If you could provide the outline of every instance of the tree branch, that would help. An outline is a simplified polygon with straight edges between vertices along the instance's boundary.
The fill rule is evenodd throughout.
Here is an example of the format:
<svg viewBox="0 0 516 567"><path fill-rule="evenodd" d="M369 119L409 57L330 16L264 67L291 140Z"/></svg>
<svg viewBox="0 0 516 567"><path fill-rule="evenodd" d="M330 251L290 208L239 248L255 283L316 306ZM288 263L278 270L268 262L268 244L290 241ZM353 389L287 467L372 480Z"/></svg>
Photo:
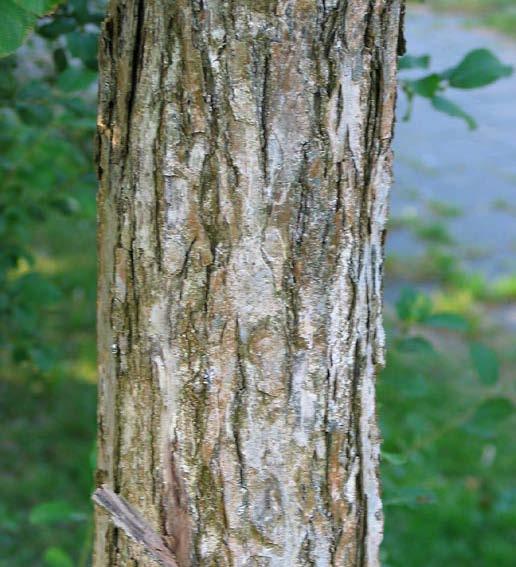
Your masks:
<svg viewBox="0 0 516 567"><path fill-rule="evenodd" d="M105 485L95 490L92 496L93 501L107 511L110 515L115 525L124 531L129 538L142 545L147 553L154 559L165 567L179 567L174 556L165 543L159 534L157 534L139 512L132 507L126 500L116 494Z"/></svg>

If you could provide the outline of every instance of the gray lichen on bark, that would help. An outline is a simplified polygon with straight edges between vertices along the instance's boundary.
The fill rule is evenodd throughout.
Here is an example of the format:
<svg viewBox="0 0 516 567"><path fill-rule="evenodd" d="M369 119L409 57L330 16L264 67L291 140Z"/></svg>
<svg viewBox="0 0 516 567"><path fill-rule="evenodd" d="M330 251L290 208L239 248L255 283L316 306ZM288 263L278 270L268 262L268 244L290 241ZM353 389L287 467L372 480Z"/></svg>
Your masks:
<svg viewBox="0 0 516 567"><path fill-rule="evenodd" d="M378 476L379 440L375 410L375 371L383 364L384 338L381 315L383 244L391 170L391 145L396 87L396 57L402 0L111 0L101 39L98 131L99 215L99 439L98 480L129 501L168 545L180 566L377 566L383 526ZM112 525L105 512L97 510L94 566L155 565L137 545Z"/></svg>

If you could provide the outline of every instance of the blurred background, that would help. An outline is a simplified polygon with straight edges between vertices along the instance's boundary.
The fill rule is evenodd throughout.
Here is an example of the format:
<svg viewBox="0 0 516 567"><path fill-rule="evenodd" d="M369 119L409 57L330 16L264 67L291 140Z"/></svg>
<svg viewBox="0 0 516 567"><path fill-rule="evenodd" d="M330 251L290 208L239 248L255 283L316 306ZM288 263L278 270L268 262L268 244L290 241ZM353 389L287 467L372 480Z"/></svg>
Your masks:
<svg viewBox="0 0 516 567"><path fill-rule="evenodd" d="M389 344L388 365L379 378L379 410L384 440L382 469L386 520L383 566L511 566L515 564L516 520L515 382L516 344L516 79L509 66L516 66L516 0L434 0L408 4L406 26L408 53L400 62L400 92L395 146L396 163L386 264L386 323ZM1 0L0 117L0 458L0 567L82 567L90 565L90 553L96 398L95 339L95 177L92 163L95 122L96 41L103 10L102 1L69 0L48 16L37 18L34 10L20 28L5 23L19 2ZM27 36L25 30L33 22L36 30Z"/></svg>

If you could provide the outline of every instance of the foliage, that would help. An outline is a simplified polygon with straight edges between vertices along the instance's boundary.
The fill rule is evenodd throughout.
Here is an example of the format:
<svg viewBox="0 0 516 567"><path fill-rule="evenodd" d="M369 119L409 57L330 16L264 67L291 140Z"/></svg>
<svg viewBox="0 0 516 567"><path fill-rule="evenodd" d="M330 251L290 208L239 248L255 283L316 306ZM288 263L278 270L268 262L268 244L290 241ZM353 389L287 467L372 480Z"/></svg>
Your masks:
<svg viewBox="0 0 516 567"><path fill-rule="evenodd" d="M509 542L516 529L516 513L512 483L514 453L511 449L511 437L514 426L514 409L507 385L500 384L501 371L499 354L484 342L484 332L472 331L473 325L458 326L454 322L442 333L436 333L429 321L429 315L438 309L430 297L413 288L404 288L398 300L395 313L388 320L390 340L387 365L379 381L380 413L384 438L382 472L386 521L385 544L383 550L383 565L387 567L414 565L436 566L451 565L483 566L512 564L513 553Z"/></svg>
<svg viewBox="0 0 516 567"><path fill-rule="evenodd" d="M2 450L0 454L0 467L2 471L2 483L0 489L0 567L48 566L58 565L56 557L68 555L74 559L72 564L78 567L86 567L90 548L91 526L90 516L91 512L90 497L93 487L93 473L90 459L95 431L95 386L91 383L85 383L82 376L74 369L62 370L64 377L52 383L29 380L18 371L16 378L10 374L15 370L11 368L8 376L3 374L0 383L0 409L2 433ZM59 332L63 338L69 333L77 334L78 328L70 327Z"/></svg>
<svg viewBox="0 0 516 567"><path fill-rule="evenodd" d="M51 19L39 21L35 31L44 38L56 39L66 33L76 31L78 27L88 24L99 24L103 17L101 10L90 10L91 3L87 0L69 0L65 5L62 0L0 0L0 6L2 14L0 21L0 56L4 56L16 50L22 43L27 35L36 25L37 19L45 15L52 15ZM90 49L90 44L95 35L83 31L84 36L76 35L73 40L79 51L85 51L90 62L95 66L95 49ZM80 53L72 53L77 57L84 60ZM58 4L62 5L56 10Z"/></svg>
<svg viewBox="0 0 516 567"><path fill-rule="evenodd" d="M95 13L79 21L78 10L85 3L75 2L69 7L58 8L52 21L38 26L49 39L40 39L39 43L22 55L14 55L0 60L0 174L4 182L0 199L0 237L3 245L0 251L0 316L5 323L0 330L0 360L29 364L44 372L50 370L58 354L42 338L47 332L46 322L61 297L61 291L48 275L52 270L51 262L35 244L34 233L50 219L65 215L91 221L94 208L92 201L94 179L91 164L95 108L93 96L87 89L97 76L93 70L96 53L96 40L87 43L88 49L77 47L85 35L95 38L98 31L84 31L84 27L95 19ZM69 14L75 14L75 31L70 34L48 33L48 27L69 18ZM53 58L37 59L33 52L53 53ZM27 73L27 57L33 59L33 66Z"/></svg>
<svg viewBox="0 0 516 567"><path fill-rule="evenodd" d="M442 94L447 88L464 89L475 89L489 85L504 77L511 75L512 67L505 65L491 52L487 49L480 48L470 51L456 66L437 73L431 73L417 79L404 78L400 80L400 85L408 100L408 106L404 119L408 120L411 116L414 98L418 96L429 99L433 107L438 111L464 120L471 130L477 127L473 117L466 112L450 99L446 98ZM399 71L429 68L431 59L429 55L416 56L406 55L399 60Z"/></svg>
<svg viewBox="0 0 516 567"><path fill-rule="evenodd" d="M44 565L48 567L87 566L90 547L91 527L89 496L92 490L93 470L88 464L95 432L95 387L90 382L94 376L95 264L95 178L92 168L92 143L95 125L95 100L97 16L93 3L74 1L54 12L52 17L38 21L36 33L20 51L0 60L0 175L4 181L0 195L0 319L0 359L2 366L0 392L3 438L0 466L2 477L0 516L0 566ZM86 51L77 39L88 38Z"/></svg>
<svg viewBox="0 0 516 567"><path fill-rule="evenodd" d="M0 20L0 56L6 55L19 47L30 30L35 24L37 17L50 13L53 7L57 4L57 0L0 0L0 6L2 13L2 17Z"/></svg>

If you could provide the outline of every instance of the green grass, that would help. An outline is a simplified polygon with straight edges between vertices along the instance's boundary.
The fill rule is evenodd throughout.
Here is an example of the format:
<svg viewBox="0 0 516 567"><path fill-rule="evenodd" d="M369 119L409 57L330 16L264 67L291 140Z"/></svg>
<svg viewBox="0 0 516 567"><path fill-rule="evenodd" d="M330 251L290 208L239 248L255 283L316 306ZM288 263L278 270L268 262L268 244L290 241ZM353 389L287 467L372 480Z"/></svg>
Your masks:
<svg viewBox="0 0 516 567"><path fill-rule="evenodd" d="M516 493L513 480L516 467L516 446L513 434L516 424L512 405L516 397L512 379L516 361L516 351L513 334L494 324L490 311L494 303L507 304L516 301L516 278L511 273L492 281L464 269L460 260L466 255L448 236L448 223L462 211L424 199L416 192L412 192L413 209L390 224L392 230L406 230L421 243L422 252L414 257L389 256L387 260L386 280L412 282L413 288L432 289L432 299L406 294L405 298L416 297L419 311L432 303L435 310L460 314L469 324L464 332L430 329L423 324L399 321L390 305L386 305L389 346L387 365L379 380L378 396L386 456L382 468L386 520L383 567L458 565L472 567L509 566L513 564L513 542L516 538ZM495 385L482 383L468 352L471 341L482 343L496 353L501 369L501 377Z"/></svg>
<svg viewBox="0 0 516 567"><path fill-rule="evenodd" d="M424 4L429 6L438 11L448 10L467 14L473 22L488 26L508 35L516 37L516 0L428 0L424 1L416 0L410 0L414 4Z"/></svg>
<svg viewBox="0 0 516 567"><path fill-rule="evenodd" d="M408 354L400 352L391 344L386 370L381 375L378 392L385 452L399 456L394 464L385 459L382 468L386 521L383 566L423 565L427 567L450 565L474 567L513 565L513 549L510 542L516 538L516 493L513 482L516 461L513 433L516 422L515 418L475 426L475 409L492 396L510 395L509 374L513 359L505 359L507 374L501 384L493 389L480 385L465 354L463 340L449 334L432 338L437 345L435 353ZM488 334L486 330L479 335L483 339Z"/></svg>

